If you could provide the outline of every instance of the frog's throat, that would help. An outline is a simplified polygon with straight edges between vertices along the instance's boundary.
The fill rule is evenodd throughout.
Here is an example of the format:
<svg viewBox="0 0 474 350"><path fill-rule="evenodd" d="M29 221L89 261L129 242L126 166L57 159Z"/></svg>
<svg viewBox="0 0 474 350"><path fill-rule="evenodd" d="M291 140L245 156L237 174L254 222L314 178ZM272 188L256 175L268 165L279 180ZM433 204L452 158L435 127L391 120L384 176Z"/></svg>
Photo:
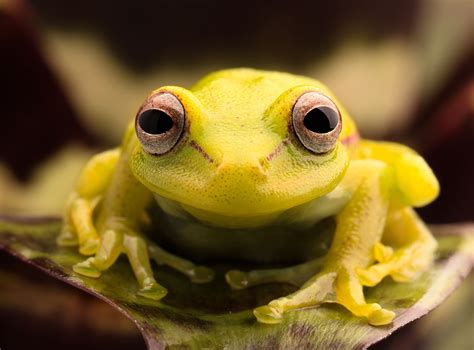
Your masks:
<svg viewBox="0 0 474 350"><path fill-rule="evenodd" d="M227 215L193 207L161 196L157 194L154 194L155 199L160 208L167 214L178 218L196 220L210 226L226 228L254 228L267 226L275 222L284 210L252 216L247 216L243 217Z"/></svg>
<svg viewBox="0 0 474 350"><path fill-rule="evenodd" d="M323 219L331 216L341 211L350 199L351 195L347 190L339 186L325 196L319 197L303 204L279 211L251 216L240 217L227 215L208 211L190 206L155 194L156 202L163 212L170 216L189 222L193 222L209 226L230 229L250 229L261 228L274 225L280 226L285 225L292 227L309 227Z"/></svg>

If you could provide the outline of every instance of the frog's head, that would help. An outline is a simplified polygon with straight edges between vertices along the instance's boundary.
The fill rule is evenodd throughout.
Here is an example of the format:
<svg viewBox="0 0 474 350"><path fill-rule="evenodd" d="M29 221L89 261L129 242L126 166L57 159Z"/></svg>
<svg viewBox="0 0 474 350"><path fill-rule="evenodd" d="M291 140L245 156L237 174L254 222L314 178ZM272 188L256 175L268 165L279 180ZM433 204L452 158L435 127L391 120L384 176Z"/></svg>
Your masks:
<svg viewBox="0 0 474 350"><path fill-rule="evenodd" d="M131 169L137 178L154 193L178 202L191 213L202 212L213 213L231 217L250 217L273 214L317 198L329 192L337 186L346 170L349 159L346 143L357 136L351 119L325 86L311 79L277 72L266 72L247 69L234 69L211 74L199 82L190 90L172 86L163 87L154 91L146 100L138 112L135 122L135 131L138 138L130 162Z"/></svg>

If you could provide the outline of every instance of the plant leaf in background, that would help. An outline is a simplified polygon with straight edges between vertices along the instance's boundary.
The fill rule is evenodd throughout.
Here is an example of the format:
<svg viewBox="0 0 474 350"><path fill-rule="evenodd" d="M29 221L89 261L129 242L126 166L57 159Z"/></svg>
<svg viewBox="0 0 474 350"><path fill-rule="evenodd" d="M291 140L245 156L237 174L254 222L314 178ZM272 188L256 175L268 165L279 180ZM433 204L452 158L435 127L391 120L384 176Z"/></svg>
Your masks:
<svg viewBox="0 0 474 350"><path fill-rule="evenodd" d="M293 311L287 314L284 321L278 325L264 325L256 322L252 313L252 308L291 291L296 287L283 284L270 284L234 292L224 283L223 274L230 266L214 265L218 276L212 283L200 285L193 284L177 273L165 267L155 267L157 280L171 291L162 302L155 302L136 296L137 284L129 266L125 259L119 261L98 279L92 279L75 274L71 267L84 258L73 248L59 248L55 242L61 222L56 219L25 219L0 217L0 248L22 260L32 264L50 275L86 291L102 299L119 310L135 323L142 333L149 349L192 347L237 349L270 348L305 348L364 349L384 338L400 327L424 315L438 305L456 288L471 269L474 259L474 225L432 226L433 232L438 236L439 248L435 265L413 284L394 283L391 279L386 279L378 286L367 290L367 299L377 301L398 314L394 323L385 327L369 326L365 320L354 317L340 306L327 304L319 307Z"/></svg>

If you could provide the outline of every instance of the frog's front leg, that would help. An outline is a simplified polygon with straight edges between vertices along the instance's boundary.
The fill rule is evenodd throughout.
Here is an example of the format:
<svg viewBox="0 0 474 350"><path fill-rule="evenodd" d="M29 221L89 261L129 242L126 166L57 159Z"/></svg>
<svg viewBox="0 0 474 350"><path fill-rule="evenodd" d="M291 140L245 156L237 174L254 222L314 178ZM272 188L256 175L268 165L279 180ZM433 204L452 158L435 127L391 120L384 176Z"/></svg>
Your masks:
<svg viewBox="0 0 474 350"><path fill-rule="evenodd" d="M155 281L149 258L147 244L144 238L138 230L140 220L151 198L149 191L133 177L128 165L128 154L126 148L109 153L104 153L94 157L86 166L79 179L71 206L68 205L63 227L77 232L79 240L80 252L86 254L81 243L81 235L93 238L97 245L94 250L95 255L80 263L76 264L73 268L75 272L90 277L99 277L101 273L111 267L122 253L126 254L140 286L139 294L154 299L161 299L168 292ZM89 204L96 198L100 198L100 203L96 210Z"/></svg>
<svg viewBox="0 0 474 350"><path fill-rule="evenodd" d="M110 268L121 254L126 254L140 287L139 294L148 298L158 300L166 296L167 290L156 282L153 273L150 262L150 258L156 260L158 264L166 264L186 274L195 282L206 282L212 279L213 275L212 270L194 264L169 253L150 242L140 233L140 224L146 208L152 199L151 192L133 176L128 164L128 156L129 148L113 154L104 154L94 157L87 165L81 176L74 195L72 204L68 205L65 216L63 233L58 239L60 243L64 238L64 232L76 232L79 238L80 253L87 254L83 250L81 235L86 235L97 238L96 254L73 267L75 272L90 277L99 277L102 272ZM97 208L90 206L85 206L83 210L76 210L78 203L90 203L100 197L100 203Z"/></svg>
<svg viewBox="0 0 474 350"><path fill-rule="evenodd" d="M99 236L95 228L93 221L93 213L96 206L101 201L106 190L110 182L118 159L120 155L120 149L112 149L96 155L88 162L82 171L72 194L70 195L66 204L61 232L57 239L58 246L74 246L79 245L79 250L81 254L88 255L94 254L97 250L99 246Z"/></svg>
<svg viewBox="0 0 474 350"><path fill-rule="evenodd" d="M256 308L254 314L260 322L269 323L277 323L281 321L284 313L290 310L303 307L317 305L324 302L335 302L344 306L357 316L366 317L371 324L376 325L386 324L391 322L395 314L382 308L378 303L370 304L366 303L363 292L363 287L356 273L356 268L366 268L372 261L372 248L381 240L390 199L390 193L393 188L393 176L390 168L383 162L371 160L352 161L343 184L353 192L351 200L336 217L337 225L333 242L327 257L322 271L310 279L297 291L287 296L272 301L267 305Z"/></svg>
<svg viewBox="0 0 474 350"><path fill-rule="evenodd" d="M109 216L106 222L100 231L104 233L101 236L100 245L97 254L74 266L74 271L86 276L96 278L100 276L102 271L108 270L122 253L126 255L140 287L138 294L151 299L159 300L167 294L167 290L155 281L150 263L150 258L154 260L160 265L167 265L179 271L189 277L192 282L199 283L205 283L211 281L214 275L212 270L203 266L197 266L192 262L171 254L155 244L145 239L134 226L136 225L132 220L121 217Z"/></svg>
<svg viewBox="0 0 474 350"><path fill-rule="evenodd" d="M144 238L133 228L133 224L126 219L118 217L109 217L100 230L101 234L99 248L95 256L89 258L73 267L74 271L85 276L96 278L100 276L102 272L110 268L121 254L125 253L131 266L140 287L138 294L154 300L159 300L167 294L167 290L155 281L151 267L148 252L147 244Z"/></svg>

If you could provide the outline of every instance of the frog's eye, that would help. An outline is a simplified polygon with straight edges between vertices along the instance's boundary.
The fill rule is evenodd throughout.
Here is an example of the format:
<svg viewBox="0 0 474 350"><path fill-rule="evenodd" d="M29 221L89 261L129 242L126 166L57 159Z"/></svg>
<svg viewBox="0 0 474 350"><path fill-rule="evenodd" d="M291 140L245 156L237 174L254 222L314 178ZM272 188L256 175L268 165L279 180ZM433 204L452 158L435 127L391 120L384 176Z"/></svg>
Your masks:
<svg viewBox="0 0 474 350"><path fill-rule="evenodd" d="M183 131L185 123L185 113L184 108L178 98L170 93L165 92L153 95L147 99L138 112L135 123L136 134L141 144L145 151L151 154L158 155L163 154L171 150L177 143Z"/></svg>
<svg viewBox="0 0 474 350"><path fill-rule="evenodd" d="M306 148L315 153L326 153L334 148L342 127L341 118L338 108L330 98L318 92L307 92L298 98L293 108L292 121L292 125L297 137Z"/></svg>

